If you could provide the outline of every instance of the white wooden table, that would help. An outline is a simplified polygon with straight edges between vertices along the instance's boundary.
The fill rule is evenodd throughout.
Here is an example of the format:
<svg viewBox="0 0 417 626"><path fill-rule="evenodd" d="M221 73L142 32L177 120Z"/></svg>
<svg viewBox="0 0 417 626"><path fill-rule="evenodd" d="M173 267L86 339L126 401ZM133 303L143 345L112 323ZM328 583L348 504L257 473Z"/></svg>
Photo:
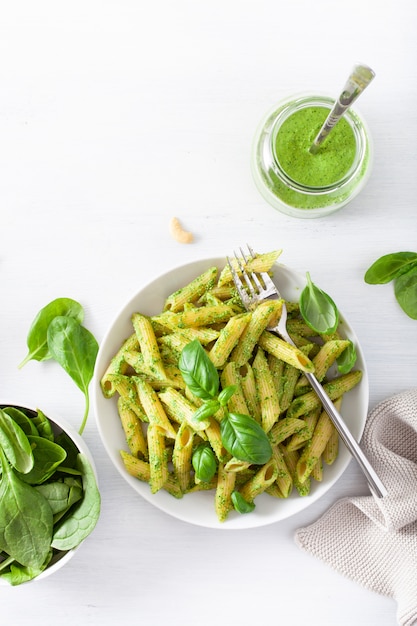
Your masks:
<svg viewBox="0 0 417 626"><path fill-rule="evenodd" d="M0 222L1 341L0 374L2 400L35 406L79 426L83 409L82 394L55 363L29 363L20 371L16 368L26 352L26 333L37 310L60 295L80 300L86 310L85 324L100 341L119 308L144 282L173 265L207 256L225 255L248 240L260 251L283 247L283 261L296 269L309 270L323 289L331 293L354 327L364 349L370 380L370 408L393 394L416 385L417 323L406 317L395 301L392 285L368 286L363 279L366 268L383 253L417 249L417 126L416 5L414 0L386 0L380 4L355 0L346 5L328 1L224 0L199 1L77 0L71 2L18 0L2 4L0 24ZM282 624L391 626L396 623L396 602L363 589L301 551L293 542L294 530L317 519L333 502L346 495L367 494L366 484L354 461L324 498L293 518L262 528L230 532L198 527L173 519L136 495L116 472L103 449L92 412L84 435L97 464L102 495L102 515L94 532L67 566L41 583L0 590L1 623L13 625L75 624L108 626L125 621L143 625ZM362 194L341 212L319 220L300 220L284 216L267 205L253 185L249 164L253 132L263 115L283 94L314 89L336 95L355 62L370 64L378 75L358 104L374 137L375 159L372 177ZM176 214L195 235L195 244L181 246L169 236L168 223Z"/></svg>

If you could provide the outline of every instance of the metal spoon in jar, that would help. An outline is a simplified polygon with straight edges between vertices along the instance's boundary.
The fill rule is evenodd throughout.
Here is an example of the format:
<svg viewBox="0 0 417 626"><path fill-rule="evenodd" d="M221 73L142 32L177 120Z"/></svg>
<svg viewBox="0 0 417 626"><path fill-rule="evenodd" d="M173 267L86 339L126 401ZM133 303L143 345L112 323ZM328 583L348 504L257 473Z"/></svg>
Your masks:
<svg viewBox="0 0 417 626"><path fill-rule="evenodd" d="M374 71L369 67L365 65L356 65L353 70L346 83L341 94L333 107L319 132L309 150L313 154L317 153L320 145L328 135L332 129L341 118L347 110L375 77Z"/></svg>

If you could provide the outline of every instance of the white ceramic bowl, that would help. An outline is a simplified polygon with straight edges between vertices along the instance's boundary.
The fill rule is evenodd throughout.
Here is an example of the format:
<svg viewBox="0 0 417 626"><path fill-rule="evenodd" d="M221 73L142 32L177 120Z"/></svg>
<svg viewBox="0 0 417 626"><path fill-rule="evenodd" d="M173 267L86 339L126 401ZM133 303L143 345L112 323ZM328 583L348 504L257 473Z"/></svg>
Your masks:
<svg viewBox="0 0 417 626"><path fill-rule="evenodd" d="M256 498L256 508L252 513L244 515L232 511L224 523L218 521L215 513L213 491L188 494L178 500L162 490L152 495L148 485L127 474L121 459L120 450L127 450L124 435L117 412L117 398L104 398L100 386L100 381L110 361L127 337L132 334L131 316L135 311L147 315L156 315L162 311L166 297L189 282L209 267L216 265L220 270L225 266L226 258L207 258L171 269L143 287L120 309L102 341L97 358L93 387L93 400L98 429L105 448L114 465L133 490L155 506L178 519L205 527L231 529L258 527L282 520L304 509L320 498L332 487L345 470L351 458L345 447L341 444L338 458L333 465L325 467L324 478L321 483L315 481L308 496L301 497L294 493L287 499L282 500L263 494ZM355 343L358 355L356 368L362 370L363 377L359 385L347 394L343 403L343 416L358 441L362 434L368 410L368 378L362 351L357 338L345 317L341 314L344 335ZM304 276L278 263L273 269L279 276L279 288L284 298L297 302L305 281Z"/></svg>
<svg viewBox="0 0 417 626"><path fill-rule="evenodd" d="M69 436L79 451L87 457L97 478L96 468L91 454L85 442L75 429L63 419L54 417L53 419L47 416L53 429L55 436L64 431ZM80 543L77 547L66 551L60 551L54 556L46 569L36 577L19 585L19 587L34 582L44 579L57 571L69 562L81 545ZM13 407L36 415L37 411L28 407L24 407L18 403L14 403L0 402L0 408L9 407ZM8 582L0 577L0 586L11 586Z"/></svg>

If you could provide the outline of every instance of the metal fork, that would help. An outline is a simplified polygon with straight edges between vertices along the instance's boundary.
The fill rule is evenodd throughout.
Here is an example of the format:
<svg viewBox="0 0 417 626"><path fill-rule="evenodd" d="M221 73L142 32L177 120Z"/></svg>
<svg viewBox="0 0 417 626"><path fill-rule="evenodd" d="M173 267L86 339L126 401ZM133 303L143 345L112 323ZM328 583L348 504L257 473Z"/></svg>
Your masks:
<svg viewBox="0 0 417 626"><path fill-rule="evenodd" d="M348 428L344 420L317 379L312 373L303 372L308 381L320 400L324 409L332 421L342 440L363 471L371 490L378 498L382 498L386 495L387 491L364 453ZM243 279L243 281L227 256L227 261L237 290L244 306L248 310L252 310L259 302L269 299L282 299L279 291L267 272L248 272L237 255L235 253L235 258ZM278 334L281 338L290 344L295 346L286 328L287 316L287 310L284 300L281 315L279 322L276 326L267 329ZM249 260L240 248L241 257L246 265ZM249 255L253 259L256 255L248 244Z"/></svg>

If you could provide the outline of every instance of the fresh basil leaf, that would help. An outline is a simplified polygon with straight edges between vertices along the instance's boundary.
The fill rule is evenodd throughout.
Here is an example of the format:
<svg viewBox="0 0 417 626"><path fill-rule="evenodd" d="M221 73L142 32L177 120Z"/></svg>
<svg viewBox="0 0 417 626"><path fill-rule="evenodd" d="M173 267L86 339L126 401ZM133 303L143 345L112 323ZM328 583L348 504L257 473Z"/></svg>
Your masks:
<svg viewBox="0 0 417 626"><path fill-rule="evenodd" d="M4 411L0 409L0 447L3 451L9 463L20 472L24 474L30 471L33 467L34 463L34 459L30 443L27 436L20 426Z"/></svg>
<svg viewBox="0 0 417 626"><path fill-rule="evenodd" d="M58 298L48 304L40 310L33 321L29 331L27 339L28 353L24 360L20 363L19 368L23 367L30 359L40 361L52 358L48 348L47 336L47 332L50 322L57 316L67 316L73 318L80 323L83 321L84 313L82 306L77 302L69 298Z"/></svg>
<svg viewBox="0 0 417 626"><path fill-rule="evenodd" d="M322 334L331 334L337 329L339 321L339 312L334 302L328 294L323 291L312 282L309 274L307 271L307 283L300 296L299 307L300 305L300 313L309 327L316 332Z"/></svg>
<svg viewBox="0 0 417 626"><path fill-rule="evenodd" d="M94 528L99 518L101 500L95 477L94 472L86 456L80 453L77 458L77 469L82 470L83 499L72 508L69 513L55 529L51 545L56 549L67 550L74 548L90 534Z"/></svg>
<svg viewBox="0 0 417 626"><path fill-rule="evenodd" d="M230 399L234 394L236 390L236 386L234 385L230 385L226 387L219 393L218 400L221 406L225 407L229 401Z"/></svg>
<svg viewBox="0 0 417 626"><path fill-rule="evenodd" d="M225 416L220 423L220 428L221 438L223 445L228 452L238 459L247 462L255 464L264 464L268 462L272 454L272 450L271 445L266 433L262 428L254 419L249 416L240 414L230 413Z"/></svg>
<svg viewBox="0 0 417 626"><path fill-rule="evenodd" d="M60 316L54 318L48 327L47 336L49 349L52 356L63 368L69 375L84 394L86 402L85 413L79 432L82 433L86 423L89 409L89 395L88 388L94 372L95 363L98 351L98 343L92 334L84 327L71 317Z"/></svg>
<svg viewBox="0 0 417 626"><path fill-rule="evenodd" d="M231 499L234 507L236 511L242 514L246 514L252 512L255 508L255 504L252 502L247 502L243 497L239 491L233 491L231 495Z"/></svg>
<svg viewBox="0 0 417 626"><path fill-rule="evenodd" d="M198 340L193 340L184 347L181 353L179 364L179 368L185 383L194 395L204 400L208 400L213 399L217 395L219 387L219 378L217 370Z"/></svg>
<svg viewBox="0 0 417 626"><path fill-rule="evenodd" d="M394 290L397 301L405 313L412 319L417 319L417 267L414 268L396 278L394 284Z"/></svg>
<svg viewBox="0 0 417 626"><path fill-rule="evenodd" d="M398 252L384 255L375 261L366 271L364 279L367 284L385 284L417 265L417 252Z"/></svg>
<svg viewBox="0 0 417 626"><path fill-rule="evenodd" d="M7 462L0 447L0 454L3 472L0 484L0 549L6 552L22 565L37 569L41 568L47 559L51 544L53 521L52 511L46 499L30 485L22 481L14 472Z"/></svg>
<svg viewBox="0 0 417 626"><path fill-rule="evenodd" d="M192 463L195 473L196 478L200 481L205 482L210 482L217 470L217 464L215 455L209 444L200 444L193 453L192 458Z"/></svg>
<svg viewBox="0 0 417 626"><path fill-rule="evenodd" d="M203 421L210 417L216 413L220 407L220 403L216 400L208 400L202 404L202 406L197 409L193 416L194 419L198 421Z"/></svg>
<svg viewBox="0 0 417 626"><path fill-rule="evenodd" d="M24 474L20 477L23 481L33 485L43 483L51 477L59 466L66 458L66 453L64 449L56 443L52 442L45 438L37 436L27 436L31 446L34 459L34 466L28 473Z"/></svg>
<svg viewBox="0 0 417 626"><path fill-rule="evenodd" d="M357 354L355 346L353 342L349 342L349 344L342 353L336 360L337 364L338 371L343 374L345 374L351 371L355 364L357 359Z"/></svg>

